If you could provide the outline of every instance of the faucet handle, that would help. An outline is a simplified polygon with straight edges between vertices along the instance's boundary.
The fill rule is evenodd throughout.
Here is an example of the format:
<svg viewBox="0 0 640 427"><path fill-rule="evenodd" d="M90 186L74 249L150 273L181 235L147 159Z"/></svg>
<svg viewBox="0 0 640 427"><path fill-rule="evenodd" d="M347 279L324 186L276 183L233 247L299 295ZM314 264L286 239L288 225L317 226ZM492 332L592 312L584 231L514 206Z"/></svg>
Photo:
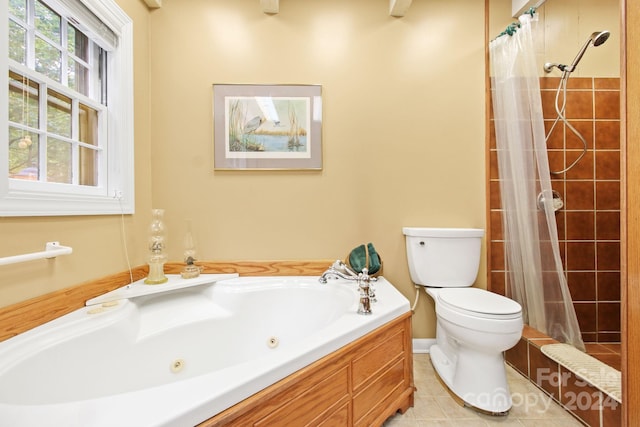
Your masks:
<svg viewBox="0 0 640 427"><path fill-rule="evenodd" d="M367 282L367 283L372 282L376 282L377 280L377 278L369 275L368 272L368 268L364 267L366 268L363 268L361 273L358 274L359 280Z"/></svg>
<svg viewBox="0 0 640 427"><path fill-rule="evenodd" d="M341 269L343 264L345 264L340 260L335 260L331 266L331 268L337 269Z"/></svg>

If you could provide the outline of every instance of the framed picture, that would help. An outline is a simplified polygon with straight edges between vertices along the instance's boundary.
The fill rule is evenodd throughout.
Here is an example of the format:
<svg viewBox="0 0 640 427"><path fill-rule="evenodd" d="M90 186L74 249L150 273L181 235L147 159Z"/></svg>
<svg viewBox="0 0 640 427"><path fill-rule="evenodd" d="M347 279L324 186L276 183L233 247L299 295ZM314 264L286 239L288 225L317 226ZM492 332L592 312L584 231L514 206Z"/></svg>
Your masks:
<svg viewBox="0 0 640 427"><path fill-rule="evenodd" d="M321 142L322 112L321 85L263 85L213 84L214 135L214 169L225 170L247 170L322 169L322 146Z"/></svg>

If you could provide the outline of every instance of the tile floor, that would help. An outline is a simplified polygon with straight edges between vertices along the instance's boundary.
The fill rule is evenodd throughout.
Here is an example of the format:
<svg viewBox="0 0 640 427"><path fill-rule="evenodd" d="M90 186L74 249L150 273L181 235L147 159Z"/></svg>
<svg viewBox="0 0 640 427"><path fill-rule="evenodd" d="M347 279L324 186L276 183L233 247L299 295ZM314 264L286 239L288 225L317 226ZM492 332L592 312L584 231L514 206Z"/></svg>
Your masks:
<svg viewBox="0 0 640 427"><path fill-rule="evenodd" d="M429 354L414 354L414 379L417 390L415 396L414 407L409 409L405 414L398 413L384 422L384 427L426 427L430 426L457 427L501 426L508 427L559 427L582 426L582 424L521 375L507 365L508 380L514 403L509 415L502 417L494 417L481 414L469 408L462 407L456 403L437 379L429 358Z"/></svg>

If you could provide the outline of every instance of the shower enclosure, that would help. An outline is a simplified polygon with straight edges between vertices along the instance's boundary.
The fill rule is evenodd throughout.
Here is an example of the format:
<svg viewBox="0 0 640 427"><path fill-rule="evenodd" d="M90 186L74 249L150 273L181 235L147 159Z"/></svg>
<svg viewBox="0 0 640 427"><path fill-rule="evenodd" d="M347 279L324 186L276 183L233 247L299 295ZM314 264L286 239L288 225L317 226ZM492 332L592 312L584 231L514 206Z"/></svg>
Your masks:
<svg viewBox="0 0 640 427"><path fill-rule="evenodd" d="M613 2L593 8L592 3L581 0L548 0L537 12L544 23L544 40L535 46L545 128L547 134L558 115L554 103L564 79L565 88L561 89L559 106L567 99L565 114L569 123L586 139L587 151L581 139L562 121L556 124L547 145L550 172L559 172L575 163L571 170L551 176L552 189L561 195L563 205L556 213L560 253L584 342L606 344L620 342L620 111L620 88L618 48L619 38L619 4ZM497 150L493 138L490 144L490 166L489 189L490 196L489 249L490 287L496 292L505 293L507 278L504 255L505 240L502 234L502 210L499 185ZM494 25L489 33L494 36L513 20L506 1L491 0L489 23ZM552 63L566 61L573 59L571 77L563 78L563 71ZM603 44L606 33L592 31L600 28L611 30L610 38ZM619 353L611 365L620 369ZM550 61L551 72L546 73L543 66Z"/></svg>
<svg viewBox="0 0 640 427"><path fill-rule="evenodd" d="M564 204L556 213L560 251L582 336L590 355L621 372L623 389L622 405L589 405L569 410L589 426L637 425L637 394L632 386L638 359L633 339L638 324L637 281L638 264L637 225L634 214L638 208L638 195L628 183L634 181L639 150L631 143L638 133L638 128L630 118L638 110L633 100L638 91L637 31L638 13L637 2L605 2L590 0L547 0L537 11L544 22L544 35L536 50L545 129L547 133L556 116L555 98L564 71L552 66L549 74L544 71L544 64L568 61L586 44L586 49L567 82L566 118L587 141L587 151L571 170L551 177L552 188L560 193ZM573 374L594 365L590 362L569 372L559 369L570 380L557 387L545 382L538 373L559 366L546 357L543 350L552 341L530 328L525 328L522 341L506 355L509 364L541 388L566 403L571 391ZM506 280L497 159L492 120L488 120L489 189L490 222L488 228L489 288L497 292L504 292ZM559 123L547 145L550 171L560 171L573 163L584 150L582 142L564 123ZM487 36L492 38L512 22L510 0L487 0ZM610 30L610 38L598 46L584 42L597 29ZM605 401L611 403L610 395L583 384L579 390L603 397Z"/></svg>

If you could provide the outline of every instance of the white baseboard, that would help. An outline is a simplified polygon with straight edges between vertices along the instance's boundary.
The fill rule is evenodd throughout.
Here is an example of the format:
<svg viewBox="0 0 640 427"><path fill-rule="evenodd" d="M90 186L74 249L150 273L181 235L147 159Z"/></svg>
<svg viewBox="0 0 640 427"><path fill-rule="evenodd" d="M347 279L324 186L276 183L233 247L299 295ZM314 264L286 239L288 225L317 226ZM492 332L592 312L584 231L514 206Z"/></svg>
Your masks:
<svg viewBox="0 0 640 427"><path fill-rule="evenodd" d="M412 341L413 349L413 353L429 353L429 349L432 345L436 343L436 339L413 339Z"/></svg>

